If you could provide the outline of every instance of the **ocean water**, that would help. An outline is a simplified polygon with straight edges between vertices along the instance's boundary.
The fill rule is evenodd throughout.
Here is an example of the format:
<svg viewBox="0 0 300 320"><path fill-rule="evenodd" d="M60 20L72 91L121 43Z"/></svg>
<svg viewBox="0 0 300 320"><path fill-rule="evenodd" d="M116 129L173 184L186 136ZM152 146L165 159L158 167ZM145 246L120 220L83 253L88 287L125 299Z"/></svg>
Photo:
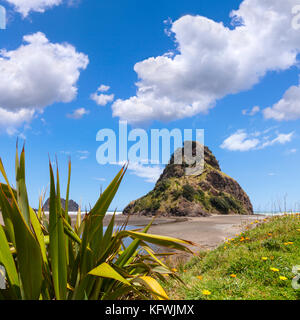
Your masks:
<svg viewBox="0 0 300 320"><path fill-rule="evenodd" d="M271 212L259 211L255 211L254 214L259 215L274 216L288 214L293 214L297 212L291 212L293 211L287 212ZM107 215L113 215L114 213L113 211L109 211L108 210ZM77 212L69 212L70 215L77 215ZM120 211L116 212L116 215L122 215L122 213L123 212ZM86 213L82 213L83 216ZM48 213L47 211L46 213Z"/></svg>
<svg viewBox="0 0 300 320"><path fill-rule="evenodd" d="M254 212L254 214L258 215L273 216L279 216L287 214L295 214L296 212L291 211L289 212Z"/></svg>
<svg viewBox="0 0 300 320"><path fill-rule="evenodd" d="M69 212L70 217L71 216L74 216L75 215L76 217L77 213L78 212ZM113 211L109 211L108 210L107 215L113 215L114 213ZM116 215L122 215L122 212L118 212L120 211L116 212ZM85 215L85 212L82 212L82 215ZM44 212L47 214L50 212Z"/></svg>

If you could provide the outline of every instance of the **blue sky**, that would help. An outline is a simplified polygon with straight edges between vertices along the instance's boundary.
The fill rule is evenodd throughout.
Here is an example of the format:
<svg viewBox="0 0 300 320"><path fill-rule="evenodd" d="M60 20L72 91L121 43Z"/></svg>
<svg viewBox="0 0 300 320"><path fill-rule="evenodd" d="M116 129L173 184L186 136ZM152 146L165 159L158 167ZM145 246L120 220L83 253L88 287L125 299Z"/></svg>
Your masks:
<svg viewBox="0 0 300 320"><path fill-rule="evenodd" d="M0 154L12 182L14 178L14 158L16 138L26 142L27 180L31 204L35 207L40 192L49 186L48 155L54 160L57 154L62 180L66 179L67 159L72 158L72 178L71 197L84 206L95 203L102 185L104 189L121 167L117 165L100 166L96 160L96 151L100 144L96 140L97 131L106 127L118 131L119 120L127 120L132 127L149 130L155 128L205 129L205 142L220 161L222 170L237 180L249 195L256 210L271 210L274 203L282 205L285 193L290 208L299 208L299 151L300 95L298 57L300 49L300 31L294 23L297 16L291 9L297 5L297 0L267 0L263 2L256 0L234 1L201 0L179 1L175 0L153 1L126 1L0 0L7 13L7 29L0 31ZM152 189L158 172L157 168L147 166L129 169L112 207L120 210L129 203ZM234 9L239 20L229 16Z"/></svg>

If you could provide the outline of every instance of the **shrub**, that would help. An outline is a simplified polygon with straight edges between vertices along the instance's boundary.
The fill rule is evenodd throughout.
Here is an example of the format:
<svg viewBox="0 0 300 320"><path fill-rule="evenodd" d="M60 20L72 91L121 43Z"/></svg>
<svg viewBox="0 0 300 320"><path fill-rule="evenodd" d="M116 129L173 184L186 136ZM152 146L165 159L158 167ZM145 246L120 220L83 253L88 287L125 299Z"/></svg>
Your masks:
<svg viewBox="0 0 300 320"><path fill-rule="evenodd" d="M228 204L231 209L233 209L233 211L237 211L239 213L243 212L241 211L243 210L240 202L230 197L226 196L224 196L224 199Z"/></svg>
<svg viewBox="0 0 300 320"><path fill-rule="evenodd" d="M153 211L151 212L157 211L160 207L160 201L158 200L155 201L154 200L149 208L149 211Z"/></svg>
<svg viewBox="0 0 300 320"><path fill-rule="evenodd" d="M222 197L215 196L210 199L211 205L219 211L223 212L223 213L227 214L230 208L230 207L227 201Z"/></svg>
<svg viewBox="0 0 300 320"><path fill-rule="evenodd" d="M281 249L281 244L278 240L274 239L268 239L262 242L262 247L266 248L268 250L273 251L271 250L278 251Z"/></svg>
<svg viewBox="0 0 300 320"><path fill-rule="evenodd" d="M187 184L183 186L182 195L183 197L187 199L187 200L192 202L193 201L196 194L196 191L195 190L191 185Z"/></svg>
<svg viewBox="0 0 300 320"><path fill-rule="evenodd" d="M172 191L173 200L176 200L174 201L178 200L178 199L182 194L183 193L179 190L176 190Z"/></svg>
<svg viewBox="0 0 300 320"><path fill-rule="evenodd" d="M155 189L160 193L162 193L166 191L170 186L171 184L169 180L164 180L160 182L159 182L156 187Z"/></svg>

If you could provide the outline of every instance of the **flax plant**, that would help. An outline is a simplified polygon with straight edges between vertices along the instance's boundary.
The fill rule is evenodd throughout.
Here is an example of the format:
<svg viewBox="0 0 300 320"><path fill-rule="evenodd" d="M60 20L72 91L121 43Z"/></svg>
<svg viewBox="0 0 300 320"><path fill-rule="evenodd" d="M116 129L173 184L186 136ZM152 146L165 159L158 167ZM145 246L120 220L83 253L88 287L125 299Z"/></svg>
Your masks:
<svg viewBox="0 0 300 320"><path fill-rule="evenodd" d="M77 215L75 226L72 226L71 219L68 211L71 171L71 162L69 162L66 198L66 208L61 207L59 171L56 171L56 179L50 162L49 161L50 181L50 205L49 216L45 215L42 206L42 197L39 202L39 208L36 213L29 205L25 180L25 152L23 147L20 157L17 148L15 161L16 181L15 190L9 182L1 158L0 162L0 171L6 183L0 183L0 208L4 224L0 226L0 264L4 267L6 274L6 290L0 290L0 299L25 300L97 300L138 299L168 299L167 294L160 285L158 280L165 281L167 275L180 280L170 268L161 261L164 254L156 254L153 249L153 245L165 247L183 251L190 251L191 242L179 239L149 234L150 223L144 230L126 230L126 222L120 228L115 227L115 214L105 230L103 223L104 217L118 189L126 171L127 167L123 167L100 197L93 208L82 217L80 209ZM126 238L131 238L131 243L125 247Z"/></svg>

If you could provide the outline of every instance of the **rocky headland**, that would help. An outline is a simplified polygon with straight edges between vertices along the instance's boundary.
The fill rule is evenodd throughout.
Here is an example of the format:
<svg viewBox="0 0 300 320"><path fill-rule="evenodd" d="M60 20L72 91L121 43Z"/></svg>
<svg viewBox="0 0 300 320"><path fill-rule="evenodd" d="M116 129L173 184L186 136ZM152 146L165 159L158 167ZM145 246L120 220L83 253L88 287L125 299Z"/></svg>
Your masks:
<svg viewBox="0 0 300 320"><path fill-rule="evenodd" d="M193 170L193 165L189 165L184 161L183 148L180 152L183 158L182 164L174 164L174 154L156 184L153 190L141 198L132 202L124 209L123 214L128 215L156 216L173 217L187 217L208 216L212 214L220 214L227 215L231 214L248 215L253 215L253 208L249 198L238 182L223 172L221 170L219 163L209 148L205 145L204 150L204 170L195 175L186 175L186 168ZM197 142L188 142L192 144L193 157L196 155L196 146Z"/></svg>

